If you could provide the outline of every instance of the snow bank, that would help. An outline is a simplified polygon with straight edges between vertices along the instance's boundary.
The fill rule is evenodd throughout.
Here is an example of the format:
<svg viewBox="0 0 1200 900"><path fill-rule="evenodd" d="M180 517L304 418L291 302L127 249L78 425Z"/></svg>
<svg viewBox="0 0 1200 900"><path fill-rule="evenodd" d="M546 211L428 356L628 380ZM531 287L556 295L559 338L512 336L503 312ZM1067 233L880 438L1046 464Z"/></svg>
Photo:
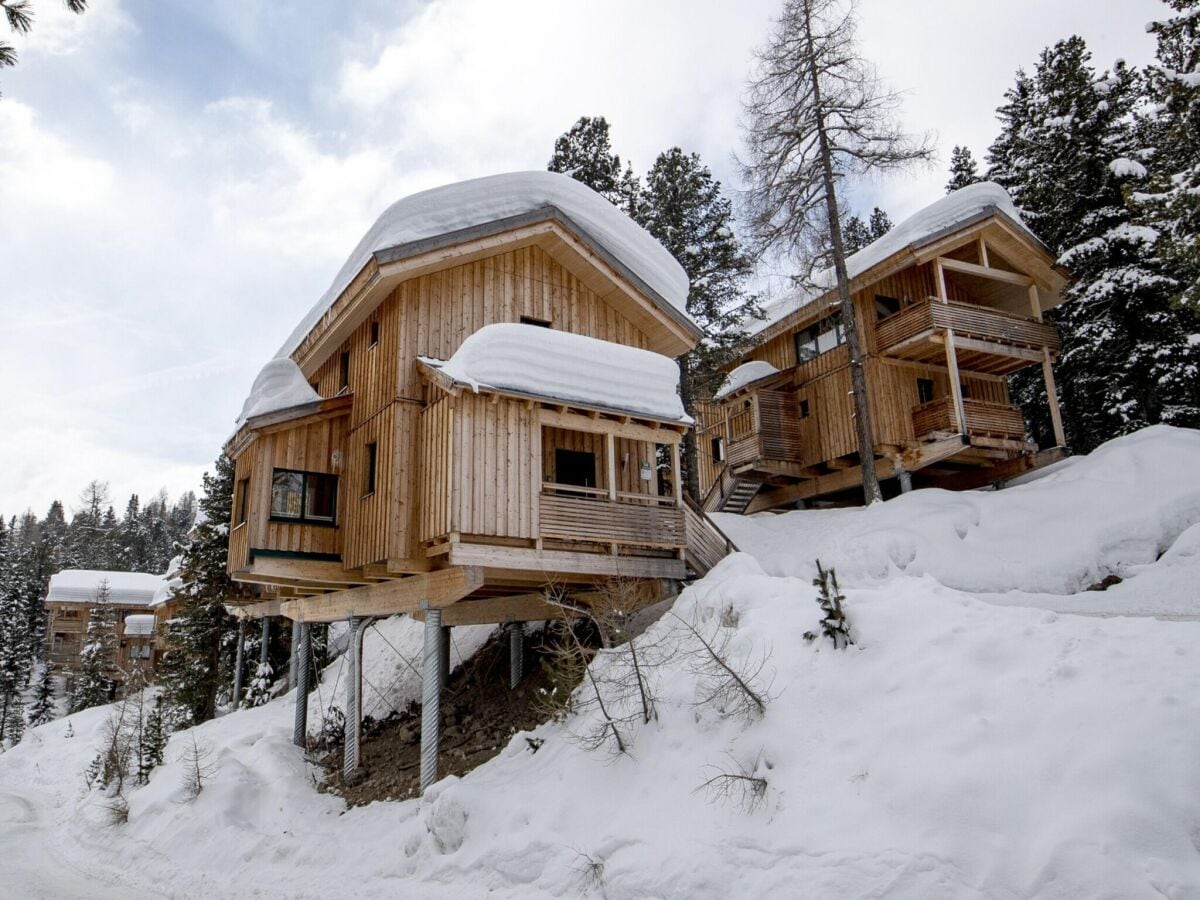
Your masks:
<svg viewBox="0 0 1200 900"><path fill-rule="evenodd" d="M1113 574L1123 576L1136 567L1154 563L1192 523L1200 522L1200 483L1193 475L1200 466L1200 431L1157 426L1106 443L1096 451L1033 481L997 492L916 491L870 508L792 512L751 517L717 515L718 522L740 548L753 547L755 556L770 574L812 578L815 560L837 561L839 575L846 584L876 584L903 575L932 575L939 583L965 591L1075 594Z"/></svg>
<svg viewBox="0 0 1200 900"><path fill-rule="evenodd" d="M777 368L765 361L755 360L743 364L737 367L730 372L715 395L713 400L719 400L756 381L779 372Z"/></svg>
<svg viewBox="0 0 1200 900"><path fill-rule="evenodd" d="M674 360L653 352L572 333L523 324L499 323L485 326L466 338L448 362L423 359L460 383L476 389L491 388L647 415L655 418L690 423L678 394L679 368Z"/></svg>
<svg viewBox="0 0 1200 900"><path fill-rule="evenodd" d="M239 428L250 418L311 403L319 402L322 398L311 386L298 365L289 358L276 358L267 363L256 377L249 395L244 403L236 424Z"/></svg>
<svg viewBox="0 0 1200 900"><path fill-rule="evenodd" d="M126 605L149 605L163 582L163 576L147 573L94 570L64 570L51 576L46 602L88 602L93 601L102 582L107 582L110 594L110 602Z"/></svg>
<svg viewBox="0 0 1200 900"><path fill-rule="evenodd" d="M396 201L377 219L334 278L333 283L284 343L277 356L290 355L374 253L552 207L560 211L655 292L675 316L691 323L685 309L690 280L673 256L647 232L595 191L566 175L541 171L529 171L490 176L434 188Z"/></svg>
<svg viewBox="0 0 1200 900"><path fill-rule="evenodd" d="M1039 240L1024 224L1010 197L1001 186L993 182L981 182L960 189L938 200L902 221L883 236L847 258L846 263L849 278L854 279L886 259L906 249L918 247L989 212L1000 212L1035 240ZM748 331L758 333L837 286L832 268L814 274L812 285L798 288L766 306L764 320L750 323Z"/></svg>

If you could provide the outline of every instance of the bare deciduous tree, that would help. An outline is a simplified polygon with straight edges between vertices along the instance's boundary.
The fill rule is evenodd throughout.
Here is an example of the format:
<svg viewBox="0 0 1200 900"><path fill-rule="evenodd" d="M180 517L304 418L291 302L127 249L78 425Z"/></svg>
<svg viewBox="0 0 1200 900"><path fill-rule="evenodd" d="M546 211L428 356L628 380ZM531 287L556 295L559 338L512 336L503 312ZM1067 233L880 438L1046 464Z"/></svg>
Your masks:
<svg viewBox="0 0 1200 900"><path fill-rule="evenodd" d="M762 763L762 758L760 753L753 765L745 766L730 755L731 768L713 765L706 767L710 775L696 790L705 792L713 801L729 802L741 807L747 813L753 812L765 802L768 785L767 779L759 773Z"/></svg>
<svg viewBox="0 0 1200 900"><path fill-rule="evenodd" d="M822 293L830 288L827 277L813 279L816 270L832 267L850 358L855 418L865 500L869 504L882 499L875 470L874 449L859 330L852 303L839 210L838 186L848 177L897 168L933 156L930 138L914 139L902 133L895 118L900 96L884 87L871 64L859 55L855 41L856 23L853 3L840 0L787 0L766 45L756 52L756 67L745 103L747 153L740 167L746 184L749 220L763 251L779 252L807 262L810 282Z"/></svg>
<svg viewBox="0 0 1200 900"><path fill-rule="evenodd" d="M765 650L756 656L739 662L729 651L729 645L735 629L725 624L728 615L723 613L722 618L712 630L704 632L697 621L690 621L673 612L672 616L681 624L689 645L683 649L691 661L692 672L698 681L697 705L716 708L723 716L750 721L763 715L770 700L769 684L762 685L770 652Z"/></svg>
<svg viewBox="0 0 1200 900"><path fill-rule="evenodd" d="M205 744L197 741L193 728L188 734L189 739L179 759L183 770L183 788L188 799L193 799L201 793L205 782L216 774L218 767L211 748Z"/></svg>

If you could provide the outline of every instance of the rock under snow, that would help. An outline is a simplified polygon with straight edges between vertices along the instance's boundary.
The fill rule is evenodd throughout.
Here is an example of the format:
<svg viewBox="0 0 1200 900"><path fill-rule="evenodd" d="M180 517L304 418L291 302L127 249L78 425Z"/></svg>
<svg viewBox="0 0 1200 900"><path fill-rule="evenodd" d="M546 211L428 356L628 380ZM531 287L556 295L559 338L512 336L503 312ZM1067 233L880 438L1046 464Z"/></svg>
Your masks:
<svg viewBox="0 0 1200 900"><path fill-rule="evenodd" d="M490 388L649 416L664 420L690 422L678 393L679 371L676 361L654 352L576 334L524 324L498 323L483 327L465 339L449 361L423 360L457 381L474 389Z"/></svg>
<svg viewBox="0 0 1200 900"><path fill-rule="evenodd" d="M298 365L288 357L281 357L272 360L266 364L255 379L250 393L244 402L242 410L237 422L239 428L250 418L311 403L319 402L322 398L310 385Z"/></svg>
<svg viewBox="0 0 1200 900"><path fill-rule="evenodd" d="M980 182L960 189L934 202L902 221L883 236L846 259L847 272L850 279L854 279L886 259L906 249L918 247L989 212L1000 212L1036 240L1036 236L1025 226L1012 200L1002 186L993 182ZM766 306L766 319L749 324L748 330L753 334L759 333L836 286L835 276L831 268L814 274L811 285L799 287Z"/></svg>
<svg viewBox="0 0 1200 900"><path fill-rule="evenodd" d="M715 400L719 400L754 382L778 373L779 369L766 361L754 360L738 366L729 373L714 397Z"/></svg>
<svg viewBox="0 0 1200 900"><path fill-rule="evenodd" d="M277 356L289 356L373 255L379 252L552 207L558 210L647 285L680 319L691 322L685 310L690 281L681 266L657 240L595 191L566 175L539 170L496 175L443 186L405 197L392 205L376 220L334 278L333 283L287 339Z"/></svg>

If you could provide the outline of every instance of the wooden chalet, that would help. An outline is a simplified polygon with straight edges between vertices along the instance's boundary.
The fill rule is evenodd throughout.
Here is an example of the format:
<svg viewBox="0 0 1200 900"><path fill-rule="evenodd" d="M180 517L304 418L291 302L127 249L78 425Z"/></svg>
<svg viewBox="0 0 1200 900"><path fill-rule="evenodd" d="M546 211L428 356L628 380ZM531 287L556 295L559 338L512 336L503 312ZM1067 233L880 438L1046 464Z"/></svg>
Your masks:
<svg viewBox="0 0 1200 900"><path fill-rule="evenodd" d="M445 644L428 626L534 621L571 613L546 603L542 590L555 585L568 605L589 603L598 584L613 578L635 580L642 604L668 597L679 582L708 570L729 546L700 510L684 502L679 471L680 440L691 424L677 396L678 370L673 358L693 347L700 333L684 310L688 278L666 250L608 202L567 176L532 171L451 185L401 200L385 212L360 243L326 294L260 376L226 450L235 463L235 497L229 544L229 574L258 594L239 611L246 617L282 615L294 621L298 637L309 623L349 619L358 636L367 618L408 612L427 621L427 638ZM355 704L351 701L347 745L357 748Z"/></svg>
<svg viewBox="0 0 1200 900"><path fill-rule="evenodd" d="M907 491L912 485L967 488L999 481L1058 458L1065 445L1052 368L1060 347L1059 334L1042 313L1060 304L1067 278L1051 252L1022 224L1007 194L996 184L982 183L957 191L920 212L847 260L856 319L861 338L878 476ZM814 500L861 502L861 467L854 424L849 361L836 291L826 274L828 288L800 292L771 307L752 348L699 418L700 476L705 510L746 513ZM1006 376L1028 367L1041 367L1049 395L1056 447L1042 453L1029 439L1021 410L1012 404Z"/></svg>

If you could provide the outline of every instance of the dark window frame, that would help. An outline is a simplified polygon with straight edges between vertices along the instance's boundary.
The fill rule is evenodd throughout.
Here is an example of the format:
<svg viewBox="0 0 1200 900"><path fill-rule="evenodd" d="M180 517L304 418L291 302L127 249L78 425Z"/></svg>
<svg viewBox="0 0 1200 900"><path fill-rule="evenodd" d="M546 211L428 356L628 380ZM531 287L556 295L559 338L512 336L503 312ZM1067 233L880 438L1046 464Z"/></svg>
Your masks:
<svg viewBox="0 0 1200 900"><path fill-rule="evenodd" d="M519 320L520 324L525 324L549 329L552 328L552 321L524 315L520 315Z"/></svg>
<svg viewBox="0 0 1200 900"><path fill-rule="evenodd" d="M234 522L235 528L245 524L248 520L248 505L250 478L245 477L238 480L235 486L235 499Z"/></svg>
<svg viewBox="0 0 1200 900"><path fill-rule="evenodd" d="M918 377L916 380L917 385L918 403L921 405L932 402L935 398L935 381L931 378Z"/></svg>
<svg viewBox="0 0 1200 900"><path fill-rule="evenodd" d="M368 349L371 349L377 347L380 341L380 333L381 329L379 319L374 319L370 325L370 335Z"/></svg>
<svg viewBox="0 0 1200 900"><path fill-rule="evenodd" d="M340 364L339 393L349 389L350 381L350 359L351 355L349 351L345 351L341 353Z"/></svg>
<svg viewBox="0 0 1200 900"><path fill-rule="evenodd" d="M801 398L799 401L798 411L800 419L807 419L810 415L810 404L808 398Z"/></svg>
<svg viewBox="0 0 1200 900"><path fill-rule="evenodd" d="M365 470L366 478L364 487L363 498L373 495L376 491L377 485L377 460L378 442L369 442L365 445L366 457L366 468Z"/></svg>
<svg viewBox="0 0 1200 900"><path fill-rule="evenodd" d="M711 439L711 458L713 463L721 463L725 461L725 457L724 438L719 436Z"/></svg>
<svg viewBox="0 0 1200 900"><path fill-rule="evenodd" d="M816 358L841 346L846 342L845 331L840 310L835 310L807 327L794 332L794 349L798 365ZM833 334L834 345L824 350L820 349L820 339L831 333Z"/></svg>
<svg viewBox="0 0 1200 900"><path fill-rule="evenodd" d="M893 297L888 295L876 294L874 297L874 308L877 321L882 320L890 316L898 313L903 307L903 303L900 298Z"/></svg>
<svg viewBox="0 0 1200 900"><path fill-rule="evenodd" d="M269 521L278 523L299 524L321 527L337 527L339 477L331 473L313 472L281 467L272 468L272 501L270 510ZM301 475L300 494L300 514L295 516L277 512L274 503L274 489L276 477L280 474ZM313 517L308 514L309 479L323 479L330 480L332 484L332 511L329 517Z"/></svg>

